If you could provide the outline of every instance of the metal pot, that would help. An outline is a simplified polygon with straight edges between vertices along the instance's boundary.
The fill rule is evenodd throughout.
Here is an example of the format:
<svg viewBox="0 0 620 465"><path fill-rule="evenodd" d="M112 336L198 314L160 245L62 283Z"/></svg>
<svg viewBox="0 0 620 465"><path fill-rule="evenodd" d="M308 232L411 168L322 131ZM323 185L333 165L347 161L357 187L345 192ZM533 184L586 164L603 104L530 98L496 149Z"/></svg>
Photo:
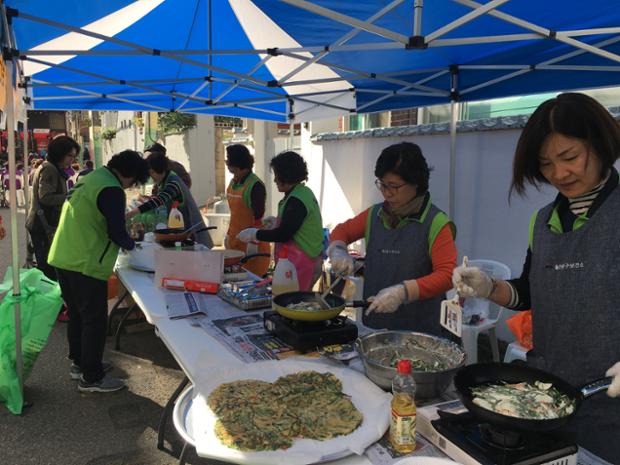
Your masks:
<svg viewBox="0 0 620 465"><path fill-rule="evenodd" d="M356 340L355 347L363 362L366 376L379 386L386 390L390 390L392 379L396 373L396 369L390 365L390 361L396 349L402 355L428 362L439 361L450 367L439 371L430 372L413 370L413 376L417 385L415 398L426 399L439 397L450 385L457 370L465 364L466 356L462 347L446 339L423 333L403 331L383 331L364 336Z"/></svg>

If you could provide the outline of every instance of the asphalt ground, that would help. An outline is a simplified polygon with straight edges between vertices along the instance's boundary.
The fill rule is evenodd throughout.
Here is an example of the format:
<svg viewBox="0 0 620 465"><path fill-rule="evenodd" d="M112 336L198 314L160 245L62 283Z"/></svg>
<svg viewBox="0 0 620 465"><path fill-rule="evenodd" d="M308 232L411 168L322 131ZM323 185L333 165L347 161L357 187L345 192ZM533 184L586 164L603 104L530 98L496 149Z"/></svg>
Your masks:
<svg viewBox="0 0 620 465"><path fill-rule="evenodd" d="M105 356L115 367L111 375L126 379L128 388L115 393L78 393L77 382L69 378L70 362L65 358L68 349L65 334L66 324L57 322L24 387L25 398L29 405L19 417L12 414L0 403L0 465L170 465L178 463L182 442L169 419L166 437L166 452L156 448L158 426L163 407L182 379L183 374L165 346L154 333L153 327L145 323L132 325L141 331L124 334L121 340L121 351L113 351L113 338L108 338ZM0 272L4 273L11 260L10 234L0 242ZM20 241L20 264L25 263L25 243L24 212L18 214L18 233ZM188 455L187 463L198 465L216 463L197 457L192 450ZM9 233L10 218L8 209L0 209L0 214Z"/></svg>

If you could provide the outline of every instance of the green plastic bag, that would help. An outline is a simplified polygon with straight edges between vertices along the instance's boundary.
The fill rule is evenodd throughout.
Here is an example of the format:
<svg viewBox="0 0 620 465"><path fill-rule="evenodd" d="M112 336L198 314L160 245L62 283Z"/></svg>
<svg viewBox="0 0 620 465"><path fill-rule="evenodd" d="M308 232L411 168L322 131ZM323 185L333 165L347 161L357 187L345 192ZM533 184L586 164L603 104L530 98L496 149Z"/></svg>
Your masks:
<svg viewBox="0 0 620 465"><path fill-rule="evenodd" d="M59 285L55 282L50 280L38 269L20 269L20 275L21 295L17 297L12 296L12 268L8 267L4 280L0 287L0 293L8 292L0 303L0 401L5 402L8 409L14 414L20 414L23 406L23 394L20 388L16 367L15 330L14 304L19 301L21 314L21 336L24 380L26 380L38 355L45 345L60 310L63 302Z"/></svg>

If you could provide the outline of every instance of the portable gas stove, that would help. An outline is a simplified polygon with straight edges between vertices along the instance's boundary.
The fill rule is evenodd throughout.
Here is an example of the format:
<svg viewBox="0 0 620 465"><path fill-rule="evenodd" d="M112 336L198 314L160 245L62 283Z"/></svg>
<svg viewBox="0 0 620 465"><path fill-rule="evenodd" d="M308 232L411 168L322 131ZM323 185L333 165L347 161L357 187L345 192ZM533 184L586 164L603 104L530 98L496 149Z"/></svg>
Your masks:
<svg viewBox="0 0 620 465"><path fill-rule="evenodd" d="M417 431L454 460L465 465L577 465L578 448L575 444L547 433L531 432L521 432L501 430L479 420L466 409L459 400L420 407L417 411Z"/></svg>
<svg viewBox="0 0 620 465"><path fill-rule="evenodd" d="M267 330L298 351L303 351L314 350L318 347L334 344L341 344L348 343L356 339L358 334L357 326L344 316L337 316L328 320L313 322L291 320L274 311L264 311L264 325Z"/></svg>

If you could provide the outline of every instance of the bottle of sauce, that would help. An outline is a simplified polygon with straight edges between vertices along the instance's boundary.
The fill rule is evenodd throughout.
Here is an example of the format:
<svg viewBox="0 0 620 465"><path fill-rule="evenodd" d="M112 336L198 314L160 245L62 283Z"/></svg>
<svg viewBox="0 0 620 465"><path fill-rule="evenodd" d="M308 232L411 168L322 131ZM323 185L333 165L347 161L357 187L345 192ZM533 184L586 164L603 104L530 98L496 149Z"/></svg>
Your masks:
<svg viewBox="0 0 620 465"><path fill-rule="evenodd" d="M413 452L416 446L416 440L415 436L416 426L416 412L415 397L416 385L412 373L410 360L399 360L397 364L397 373L392 382L392 387L393 399L391 403L391 412L389 434L389 439L392 446L398 453L407 454Z"/></svg>
<svg viewBox="0 0 620 465"><path fill-rule="evenodd" d="M185 227L182 213L177 209L178 205L178 201L174 201L168 217L167 227L171 229L179 228L183 229Z"/></svg>
<svg viewBox="0 0 620 465"><path fill-rule="evenodd" d="M299 291L299 285L295 266L288 258L288 246L283 246L280 252L277 264L273 272L272 285L272 295L276 296L283 293Z"/></svg>

